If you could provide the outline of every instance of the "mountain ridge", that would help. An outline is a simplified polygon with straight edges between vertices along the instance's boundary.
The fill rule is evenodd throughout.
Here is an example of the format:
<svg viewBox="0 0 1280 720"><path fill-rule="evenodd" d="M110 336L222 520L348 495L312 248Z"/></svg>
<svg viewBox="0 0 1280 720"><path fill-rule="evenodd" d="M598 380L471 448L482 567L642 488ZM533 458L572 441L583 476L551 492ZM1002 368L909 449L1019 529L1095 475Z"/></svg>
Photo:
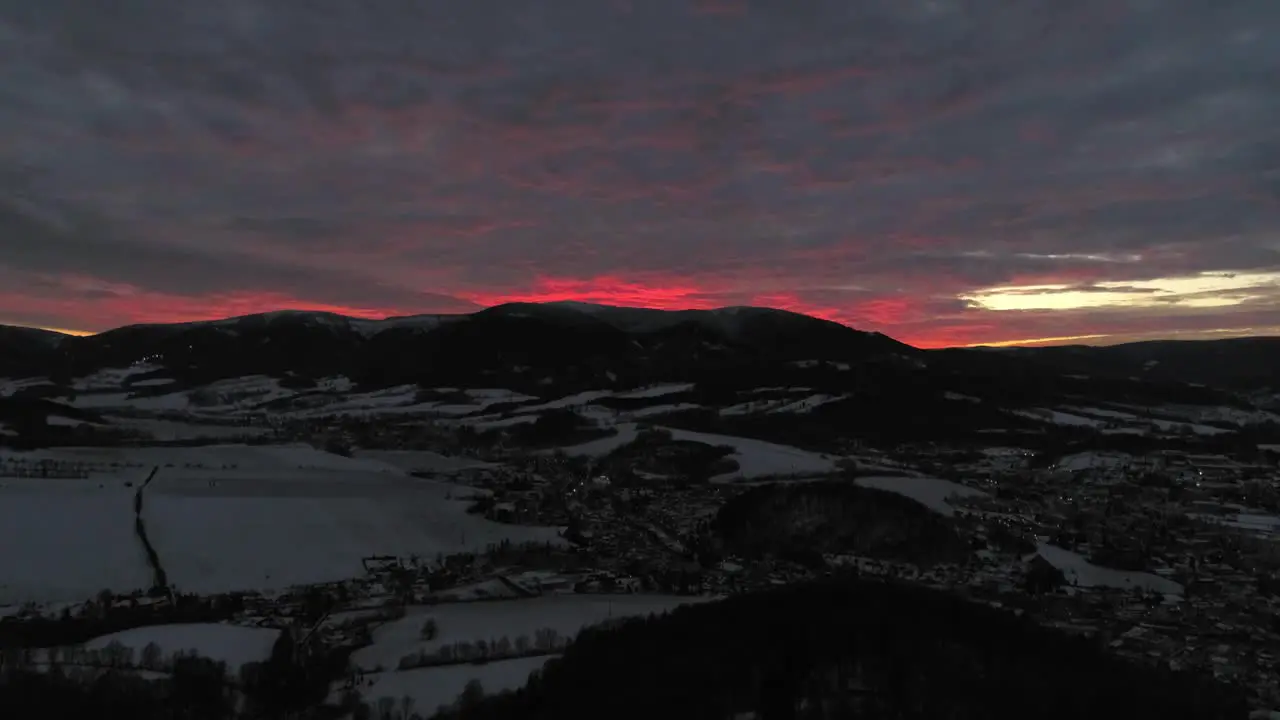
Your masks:
<svg viewBox="0 0 1280 720"><path fill-rule="evenodd" d="M1200 340L1145 341L1106 346L1077 345L1017 348L953 348L923 350L878 333L782 309L737 306L704 310L664 310L569 302L501 304L470 313L414 315L367 319L323 311L285 310L185 323L127 325L84 337L17 326L0 326L0 375L73 377L104 368L153 362L198 381L247 374L347 375L379 382L417 382L424 379L475 382L524 376L524 384L614 378L712 379L726 372L765 376L788 364L833 364L859 376L864 381L914 382L913 372L978 375L995 384L1073 375L1246 389L1280 389L1280 338L1264 337Z"/></svg>

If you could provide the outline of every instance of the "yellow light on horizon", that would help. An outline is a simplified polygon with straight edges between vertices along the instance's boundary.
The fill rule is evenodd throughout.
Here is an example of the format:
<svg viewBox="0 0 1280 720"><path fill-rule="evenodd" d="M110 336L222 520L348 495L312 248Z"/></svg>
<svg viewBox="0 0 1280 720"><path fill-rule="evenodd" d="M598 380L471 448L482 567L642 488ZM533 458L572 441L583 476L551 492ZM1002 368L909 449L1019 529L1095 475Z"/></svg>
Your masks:
<svg viewBox="0 0 1280 720"><path fill-rule="evenodd" d="M98 334L97 332L62 328L42 327L38 328L39 329L79 337L85 337Z"/></svg>
<svg viewBox="0 0 1280 720"><path fill-rule="evenodd" d="M17 323L8 323L0 322L0 325L10 325L16 327L23 327L37 330L41 330L79 337L90 336L98 334L98 332L63 328L28 325Z"/></svg>
<svg viewBox="0 0 1280 720"><path fill-rule="evenodd" d="M981 309L993 311L1060 310L1161 307L1206 308L1234 306L1273 292L1280 292L1280 272L1256 273L1204 273L1147 280L1098 282L1086 289L1066 284L1051 284L991 287L958 296Z"/></svg>
<svg viewBox="0 0 1280 720"><path fill-rule="evenodd" d="M1062 336L1011 340L974 343L962 346L974 348L979 347L1006 347L1025 346L1041 344L1064 344L1075 341L1090 340L1111 337L1107 334L1084 334L1086 335Z"/></svg>

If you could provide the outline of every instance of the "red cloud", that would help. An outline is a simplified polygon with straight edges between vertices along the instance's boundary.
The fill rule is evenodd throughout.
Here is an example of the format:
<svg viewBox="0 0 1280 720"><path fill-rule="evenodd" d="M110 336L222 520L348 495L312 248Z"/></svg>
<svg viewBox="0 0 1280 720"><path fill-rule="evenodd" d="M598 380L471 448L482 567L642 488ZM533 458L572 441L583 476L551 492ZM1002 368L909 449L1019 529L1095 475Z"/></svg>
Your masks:
<svg viewBox="0 0 1280 720"><path fill-rule="evenodd" d="M863 330L890 330L893 326L920 320L924 315L923 303L904 297L875 298L840 304L808 300L795 293L772 293L741 289L725 283L699 286L694 280L680 279L643 283L610 276L585 279L542 277L529 289L519 292L454 293L483 306L511 302L541 302L578 301L614 305L666 309L707 309L736 305L748 305L779 308L850 325ZM904 340L925 347L935 347L946 343L942 339L920 334Z"/></svg>
<svg viewBox="0 0 1280 720"><path fill-rule="evenodd" d="M767 290L768 281L662 277L626 278L616 275L579 278L543 276L521 290L453 290L451 295L485 306L510 302L578 301L661 309L705 309L736 305L776 307L850 325L860 330L879 331L920 348L1017 341L1036 342L1117 341L1163 335L1221 333L1221 328L1237 328L1236 334L1274 332L1274 312L1269 305L1222 310L1204 310L1154 316L1123 310L991 312L942 301L930 294L928 277L919 279L920 290L878 294L861 291L823 290L782 292ZM284 309L319 310L366 318L457 311L453 308L384 306L354 307L266 292L247 292L195 297L168 295L83 277L62 277L59 294L0 293L0 307L6 308L6 321L73 330L99 331L126 324L205 320Z"/></svg>

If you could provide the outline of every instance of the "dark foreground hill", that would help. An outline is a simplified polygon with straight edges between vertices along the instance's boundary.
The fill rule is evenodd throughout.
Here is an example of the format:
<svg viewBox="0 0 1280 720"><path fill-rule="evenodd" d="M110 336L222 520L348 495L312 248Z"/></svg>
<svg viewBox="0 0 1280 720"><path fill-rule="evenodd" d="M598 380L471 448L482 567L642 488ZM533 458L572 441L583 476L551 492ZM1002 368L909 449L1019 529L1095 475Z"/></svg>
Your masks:
<svg viewBox="0 0 1280 720"><path fill-rule="evenodd" d="M757 486L729 500L719 510L710 525L706 552L755 559L773 556L821 566L823 553L851 553L864 557L903 561L926 567L945 562L963 563L970 553L968 547L941 515L902 495L839 481L782 483Z"/></svg>
<svg viewBox="0 0 1280 720"><path fill-rule="evenodd" d="M226 667L191 657L175 664L171 675L146 679L122 670L107 672L86 683L61 665L32 670L19 651L6 650L0 664L0 717L27 720L62 718L200 719L204 720L353 718L362 719L442 717L468 720L731 719L856 718L860 720L1079 720L1114 717L1129 720L1242 720L1248 716L1242 693L1202 677L1128 663L1104 652L1106 638L1084 639L1041 627L1028 618L918 586L841 577L683 607L669 614L584 631L559 659L552 660L519 690L484 698L482 688L470 686L452 709L421 708L382 716L380 698L367 698L364 708L320 706L331 678L343 675L337 665L301 665L286 641L279 641L268 664L241 672L237 688L225 684ZM400 712L399 698L389 698L391 712Z"/></svg>
<svg viewBox="0 0 1280 720"><path fill-rule="evenodd" d="M664 617L633 621L612 629L585 631L560 660L553 660L520 691L480 700L465 697L464 707L444 715L470 720L566 720L753 717L765 720L808 718L1043 720L1098 718L1210 720L1247 717L1245 702L1235 691L1200 678L1127 663L1103 653L1101 642L1070 637L1009 613L930 590L897 584L841 579L734 597L718 603L683 607Z"/></svg>

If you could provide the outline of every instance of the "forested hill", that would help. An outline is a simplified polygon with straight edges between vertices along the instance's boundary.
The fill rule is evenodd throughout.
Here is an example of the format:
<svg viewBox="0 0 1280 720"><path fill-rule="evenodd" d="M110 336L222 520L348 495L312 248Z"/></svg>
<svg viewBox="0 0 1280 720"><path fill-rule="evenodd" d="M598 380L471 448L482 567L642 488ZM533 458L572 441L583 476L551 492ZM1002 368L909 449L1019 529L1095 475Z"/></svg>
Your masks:
<svg viewBox="0 0 1280 720"><path fill-rule="evenodd" d="M470 702L446 715L471 720L569 720L750 717L768 720L799 718L1040 720L1097 718L1206 720L1247 717L1245 702L1236 691L1203 679L1127 663L1104 653L1101 641L1070 637L1004 611L926 589L872 581L832 580L682 608L666 616L584 633L560 660L554 660L521 691Z"/></svg>

